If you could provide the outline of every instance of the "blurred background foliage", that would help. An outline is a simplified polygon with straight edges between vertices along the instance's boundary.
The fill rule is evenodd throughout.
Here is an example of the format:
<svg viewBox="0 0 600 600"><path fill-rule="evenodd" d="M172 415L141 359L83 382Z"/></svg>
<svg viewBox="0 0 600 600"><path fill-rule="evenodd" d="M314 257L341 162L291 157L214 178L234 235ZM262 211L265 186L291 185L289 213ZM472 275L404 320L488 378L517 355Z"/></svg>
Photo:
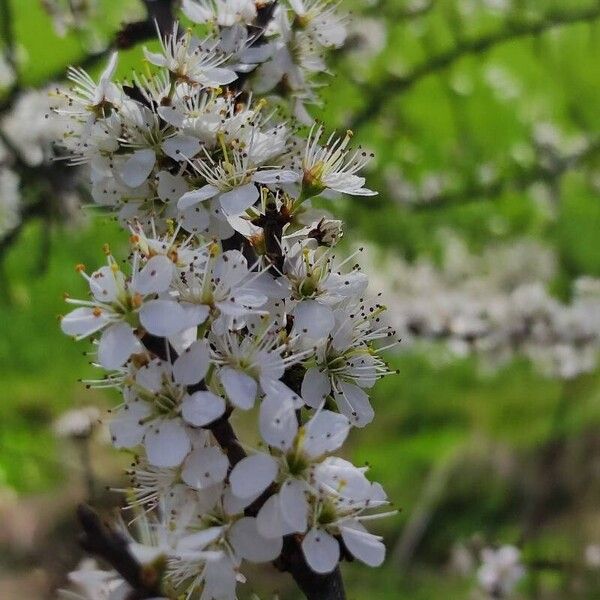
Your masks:
<svg viewBox="0 0 600 600"><path fill-rule="evenodd" d="M353 34L347 47L332 57L333 79L323 88L324 106L313 113L332 127L355 129L356 139L377 156L368 175L369 187L381 191L376 199L342 199L337 207L348 224L347 239L384 247L411 262L425 256L439 264L443 250L436 232L451 228L475 254L491 244L528 236L552 247L557 261L552 291L567 300L572 279L582 275L600 276L600 75L600 1L589 0L343 0L353 13ZM435 345L404 346L389 358L400 373L375 387L376 422L366 432L354 432L352 458L371 464L373 478L384 482L401 513L381 526L391 549L384 571L346 565L349 598L405 599L470 598L473 573L455 564L458 545L514 543L521 546L529 569L518 593L525 598L600 598L600 576L584 564L585 549L600 540L600 435L600 371L563 381L544 377L523 357L491 373L482 373L475 356L434 359L444 351ZM1 533L0 598L12 598L15 591L42 589L59 580L73 555L63 548L70 509L82 495L74 450L55 438L51 422L67 408L95 403L107 408L115 399L87 389L75 380L92 372L80 346L61 335L55 319L64 310L62 292L84 290L73 270L75 261L96 265L102 243L109 242L117 252L122 238L108 218L99 216L76 228L39 217L23 224L13 245L2 247L0 325L0 519L19 521L18 509L36 522L30 547L16 548L8 532ZM22 68L20 86L40 86L59 77L70 63L87 63L94 74L103 62L93 57L124 21L140 14L137 0L102 0L90 33L56 35L38 0L2 0L0 10L11 7ZM100 447L93 451L102 485L116 480L116 458ZM122 54L118 74L128 75L141 53L138 47ZM41 558L41 548L56 548L51 560ZM57 569L50 576L31 570L40 566ZM44 525L44 519L59 514L64 521ZM6 107L12 92L6 89L0 103ZM293 597L293 591L282 587L283 598Z"/></svg>

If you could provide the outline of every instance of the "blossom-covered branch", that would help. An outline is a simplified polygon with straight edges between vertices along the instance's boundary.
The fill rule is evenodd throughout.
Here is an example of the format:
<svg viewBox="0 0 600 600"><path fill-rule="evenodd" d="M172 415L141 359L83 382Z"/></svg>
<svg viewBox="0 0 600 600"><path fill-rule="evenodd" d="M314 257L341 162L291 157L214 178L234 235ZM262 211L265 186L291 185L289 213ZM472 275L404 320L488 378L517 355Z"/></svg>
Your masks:
<svg viewBox="0 0 600 600"><path fill-rule="evenodd" d="M73 164L90 166L93 201L114 213L129 235L131 250L125 266L105 246L106 264L90 273L84 264L76 268L89 284L90 298L66 300L75 308L62 319L62 331L78 339L93 338L95 363L105 374L87 385L119 390L124 399L109 421L113 445L135 453L126 499L140 533L123 546L134 561L160 575L159 592L167 598L234 599L244 562L271 563L291 574L308 599L343 599L344 591L338 564L347 555L377 567L386 555L381 538L367 531L366 522L386 515L387 497L381 486L366 479L366 470L336 456L352 427L366 427L375 416L366 392L381 378L391 373L381 355L394 333L379 321L385 307L365 302L367 280L353 256L339 256L336 246L342 235L342 224L310 206L314 197L373 196L360 172L372 155L352 145L352 133L329 135L309 117L327 51L344 43L346 18L338 14L336 4L313 0L266 3L184 0L182 12L206 34L202 37L176 22L161 38L159 52L143 50L151 71L134 76L133 86L114 81L118 58L114 53L97 83L83 69L71 69L72 88L60 92L55 112L66 125L61 143ZM229 418L240 411L255 417L255 437L240 439ZM113 574L97 578L104 585L131 585ZM80 571L72 576L75 583L90 582ZM305 132L296 119L311 125Z"/></svg>
<svg viewBox="0 0 600 600"><path fill-rule="evenodd" d="M412 265L393 255L378 261L380 275L389 286L383 293L383 300L393 307L385 316L407 344L428 340L445 342L456 355L478 354L488 366L502 365L517 355L527 356L546 375L568 379L595 369L600 348L600 282L595 278L581 277L574 282L571 302L563 303L549 292L550 283L555 276L556 256L547 248L528 239L492 246L479 255L470 252L455 235L446 235L444 241L444 261L440 267L423 258Z"/></svg>

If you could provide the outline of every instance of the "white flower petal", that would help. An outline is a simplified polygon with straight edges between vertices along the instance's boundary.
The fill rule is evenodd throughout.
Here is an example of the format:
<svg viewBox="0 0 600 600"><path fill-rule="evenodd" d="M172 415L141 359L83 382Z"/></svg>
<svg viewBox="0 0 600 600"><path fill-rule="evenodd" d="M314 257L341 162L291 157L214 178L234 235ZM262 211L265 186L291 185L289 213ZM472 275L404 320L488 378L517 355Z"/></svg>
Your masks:
<svg viewBox="0 0 600 600"><path fill-rule="evenodd" d="M331 390L329 378L326 373L315 367L311 367L306 371L301 388L301 395L307 405L313 408L317 408L322 405L327 396Z"/></svg>
<svg viewBox="0 0 600 600"><path fill-rule="evenodd" d="M305 436L304 451L310 456L315 458L324 454L332 452L336 450L342 446L349 432L350 424L348 418L344 415L327 410L322 410L309 420L305 427Z"/></svg>
<svg viewBox="0 0 600 600"><path fill-rule="evenodd" d="M188 135L176 135L176 136L169 138L162 143L162 148L167 156L177 161L183 161L186 159L192 158L201 150L201 143L199 139Z"/></svg>
<svg viewBox="0 0 600 600"><path fill-rule="evenodd" d="M247 276L248 272L247 260L241 252L237 250L230 250L223 253L217 260L214 267L214 274L215 278L220 280L225 287L232 287L243 280Z"/></svg>
<svg viewBox="0 0 600 600"><path fill-rule="evenodd" d="M262 453L258 453L244 458L238 463L235 466L231 472L229 479L233 494L241 499L258 496L272 483L276 476L278 471L278 465L276 460L269 455Z"/></svg>
<svg viewBox="0 0 600 600"><path fill-rule="evenodd" d="M184 462L181 477L186 484L195 489L202 489L210 487L221 482L225 479L229 465L227 457L220 448L213 446L212 447L200 448L193 451L187 456Z"/></svg>
<svg viewBox="0 0 600 600"><path fill-rule="evenodd" d="M379 537L370 533L357 521L349 521L344 523L340 528L342 538L347 549L354 557L360 560L369 566L374 567L380 566L384 562L386 549L385 546Z"/></svg>
<svg viewBox="0 0 600 600"><path fill-rule="evenodd" d="M289 399L284 399L272 396L268 396L263 399L260 408L259 424L261 434L266 443L282 450L288 450L291 446L298 430L298 425L294 405Z"/></svg>
<svg viewBox="0 0 600 600"><path fill-rule="evenodd" d="M213 15L212 11L192 0L183 0L182 7L182 11L192 22L199 23L205 23L209 21Z"/></svg>
<svg viewBox="0 0 600 600"><path fill-rule="evenodd" d="M237 79L237 74L233 71L229 69L216 67L218 68L213 68L207 69L203 71L203 77L207 80L208 84L214 86L225 85L230 83Z"/></svg>
<svg viewBox="0 0 600 600"><path fill-rule="evenodd" d="M158 181L157 192L160 199L166 202L175 202L189 190L185 178L180 175L174 175L166 171L160 171L157 176Z"/></svg>
<svg viewBox="0 0 600 600"><path fill-rule="evenodd" d="M294 328L300 333L304 334L313 339L321 339L329 335L334 326L335 322L334 316L332 310L328 307L312 299L308 299L300 302L294 309Z"/></svg>
<svg viewBox="0 0 600 600"><path fill-rule="evenodd" d="M220 199L221 206L226 215L238 215L244 212L256 202L259 197L259 191L254 183L250 183L221 194Z"/></svg>
<svg viewBox="0 0 600 600"><path fill-rule="evenodd" d="M370 423L374 417L374 412L367 395L359 386L342 381L339 385L340 390L334 392L335 399L339 409L344 415L346 415L352 424L357 427L363 427Z"/></svg>
<svg viewBox="0 0 600 600"><path fill-rule="evenodd" d="M293 532L304 533L308 525L308 514L309 506L305 494L305 482L295 479L288 479L282 486L279 493L281 506L281 513L284 521L289 527L288 532Z"/></svg>
<svg viewBox="0 0 600 600"><path fill-rule="evenodd" d="M233 405L243 410L249 410L254 404L257 391L257 383L253 378L246 374L226 366L220 370L220 378L228 398Z"/></svg>
<svg viewBox="0 0 600 600"><path fill-rule="evenodd" d="M179 212L179 219L184 230L190 232L197 233L206 232L211 222L209 211L199 204Z"/></svg>
<svg viewBox="0 0 600 600"><path fill-rule="evenodd" d="M269 539L261 536L257 528L256 519L251 517L244 517L233 524L229 532L229 539L237 555L241 558L253 563L269 562L278 557L281 552L283 541L281 537Z"/></svg>
<svg viewBox="0 0 600 600"><path fill-rule="evenodd" d="M299 174L293 171L283 169L285 170L268 170L258 171L253 177L253 181L264 184L287 184L296 182L299 178Z"/></svg>
<svg viewBox="0 0 600 600"><path fill-rule="evenodd" d="M182 403L182 415L185 420L193 426L202 427L211 423L223 415L226 407L225 400L209 391L198 391L191 395L185 397Z"/></svg>
<svg viewBox="0 0 600 600"><path fill-rule="evenodd" d="M209 367L210 361L210 351L207 340L198 340L186 349L176 360L173 365L173 374L176 382L185 385L189 385L197 383L203 379Z"/></svg>
<svg viewBox="0 0 600 600"><path fill-rule="evenodd" d="M163 255L156 255L150 258L141 271L136 274L134 280L134 287L136 291L143 295L154 293L160 293L166 291L170 286L175 270L175 266L171 260Z"/></svg>
<svg viewBox="0 0 600 600"><path fill-rule="evenodd" d="M150 333L157 336L165 337L176 334L190 326L188 322L188 315L180 303L170 300L157 299L144 303L139 313L140 317L140 321L144 328Z"/></svg>
<svg viewBox="0 0 600 600"><path fill-rule="evenodd" d="M279 498L279 494L272 494L266 501L260 509L256 519L257 528L260 535L266 538L276 538L284 535L282 521Z"/></svg>
<svg viewBox="0 0 600 600"><path fill-rule="evenodd" d="M100 340L98 348L98 361L104 368L110 370L119 368L127 361L132 354L141 348L141 344L129 325L125 323L117 323L105 329Z"/></svg>
<svg viewBox="0 0 600 600"><path fill-rule="evenodd" d="M110 321L107 317L106 313L103 309L97 308L79 307L72 311L62 318L61 323L61 328L64 333L68 335L85 337L91 335L106 326Z"/></svg>
<svg viewBox="0 0 600 600"><path fill-rule="evenodd" d="M163 363L160 359L153 359L153 360L139 368L135 375L136 384L141 387L153 393L157 393L161 389L163 377L168 375Z"/></svg>
<svg viewBox="0 0 600 600"><path fill-rule="evenodd" d="M147 417L151 412L151 408L147 403L140 401L134 401L126 404L120 409L116 413L111 420L109 428L113 444L116 448L132 448L138 445L142 442L146 429L146 425L140 425L140 421Z"/></svg>
<svg viewBox="0 0 600 600"><path fill-rule="evenodd" d="M102 302L106 302L110 303L115 301L118 297L121 289L125 286L125 276L120 270L115 272L110 266L104 266L92 273L89 283L91 291L96 299Z"/></svg>
<svg viewBox="0 0 600 600"><path fill-rule="evenodd" d="M155 152L150 149L143 149L135 152L126 160L119 173L121 179L129 188L135 188L144 183L152 171L156 160Z"/></svg>
<svg viewBox="0 0 600 600"><path fill-rule="evenodd" d="M145 47L143 50L145 58L152 64L161 67L167 67L167 60L162 54L150 52Z"/></svg>
<svg viewBox="0 0 600 600"><path fill-rule="evenodd" d="M343 500L357 502L362 502L370 499L372 492L372 486L362 470L356 467L350 462L344 459L338 457L330 456L315 466L313 473L314 479L318 486L323 487L328 490L330 494L336 494Z"/></svg>
<svg viewBox="0 0 600 600"><path fill-rule="evenodd" d="M224 527L211 527L185 536L180 539L177 544L177 551L185 551L202 550L207 546L223 535Z"/></svg>
<svg viewBox="0 0 600 600"><path fill-rule="evenodd" d="M215 196L219 191L217 188L211 185L206 185L201 188L187 192L181 196L178 202L178 209L182 211L187 209L199 203Z"/></svg>
<svg viewBox="0 0 600 600"><path fill-rule="evenodd" d="M181 306L183 310L184 317L185 329L196 326L204 322L208 316L210 310L207 305L187 303L182 301Z"/></svg>
<svg viewBox="0 0 600 600"><path fill-rule="evenodd" d="M328 573L334 570L339 560L340 551L339 544L336 539L325 531L317 528L313 528L307 533L302 542L302 549L307 562L311 569L318 573Z"/></svg>
<svg viewBox="0 0 600 600"><path fill-rule="evenodd" d="M157 114L165 121L171 125L178 128L182 128L185 120L184 114L174 105L169 105L167 106L159 106L157 109Z"/></svg>
<svg viewBox="0 0 600 600"><path fill-rule="evenodd" d="M144 443L147 454L148 462L152 465L158 467L172 467L179 466L191 449L191 444L185 428L183 424L176 420L164 420L151 425L145 436Z"/></svg>

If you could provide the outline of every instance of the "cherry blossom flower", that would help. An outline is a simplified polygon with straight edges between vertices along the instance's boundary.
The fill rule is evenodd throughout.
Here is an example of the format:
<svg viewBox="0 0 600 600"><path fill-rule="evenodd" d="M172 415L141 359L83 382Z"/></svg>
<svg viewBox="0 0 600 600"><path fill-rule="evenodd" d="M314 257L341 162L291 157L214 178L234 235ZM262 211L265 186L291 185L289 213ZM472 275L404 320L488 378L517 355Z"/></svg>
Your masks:
<svg viewBox="0 0 600 600"><path fill-rule="evenodd" d="M353 152L348 149L348 145L352 137L352 132L348 131L344 138L335 138L335 134L331 134L327 140L325 146L320 146L319 141L323 134L323 125L313 125L307 143L302 163L303 173L303 195L307 197L316 196L327 189L352 195L367 196L378 194L364 187L365 178L355 175L373 158L371 154L359 148Z"/></svg>
<svg viewBox="0 0 600 600"><path fill-rule="evenodd" d="M221 66L227 61L227 56L218 52L216 44L208 40L202 41L193 37L189 31L179 34L179 24L175 22L172 33L161 40L161 53L153 53L144 48L144 55L151 64L167 69L176 81L207 87L214 87L230 83L236 79L237 75L232 71Z"/></svg>
<svg viewBox="0 0 600 600"><path fill-rule="evenodd" d="M525 569L521 563L521 558L520 551L514 546L506 545L496 549L484 548L481 555L482 563L477 573L478 582L485 591L497 597L503 598L509 596L513 591L516 586L526 573Z"/></svg>

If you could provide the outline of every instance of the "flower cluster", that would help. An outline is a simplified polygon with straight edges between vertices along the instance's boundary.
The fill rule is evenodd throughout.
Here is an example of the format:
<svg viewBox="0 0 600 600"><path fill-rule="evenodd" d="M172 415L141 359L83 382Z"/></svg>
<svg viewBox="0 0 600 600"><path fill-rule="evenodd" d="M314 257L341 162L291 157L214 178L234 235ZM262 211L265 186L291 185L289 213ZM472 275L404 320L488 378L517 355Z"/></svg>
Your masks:
<svg viewBox="0 0 600 600"><path fill-rule="evenodd" d="M544 375L568 379L595 369L600 348L600 282L592 277L581 277L575 282L571 302L565 303L551 295L549 288L555 273L556 257L549 249L530 240L521 240L516 243L491 246L480 255L472 254L457 237L450 235L444 241L444 262L440 268L424 258L411 265L396 257L389 257L385 268L378 270L390 285L382 297L393 309L386 313L388 321L394 326L405 341L446 341L451 352L458 355L477 353L488 367L500 367L516 355L522 355L530 359Z"/></svg>
<svg viewBox="0 0 600 600"><path fill-rule="evenodd" d="M0 241L16 229L23 219L38 214L67 223L75 220L80 203L76 188L77 170L68 170L53 162L55 155L53 144L64 128L60 119L50 118L50 105L57 106L61 98L50 101L51 88L40 90L26 90L16 95L14 101L0 118ZM24 128L22 123L27 123L28 127Z"/></svg>
<svg viewBox="0 0 600 600"><path fill-rule="evenodd" d="M336 247L342 236L341 223L311 209L310 200L322 194L372 195L359 171L371 156L350 146L352 134L324 137L323 126L314 124L306 137L268 109L268 100L248 92L250 64L258 81L266 81L266 72L303 56L291 42L313 48L341 44L345 30L330 4L319 0L277 5L270 23L257 32L258 3L185 0L182 6L189 19L214 26L214 33L203 39L175 24L157 53L146 51L146 60L157 68L154 74L136 78L132 87L113 81L118 56L113 55L97 84L82 70L71 70L72 88L62 93L67 106L56 110L70 121L62 139L73 163L90 165L93 200L116 213L129 234L131 252L124 266L105 246L106 264L90 273L83 264L76 267L89 285L89 299L66 298L75 308L61 319L62 331L78 339L93 338L95 363L106 375L87 384L118 389L123 399L109 421L113 445L135 453L127 495L131 508L145 524L143 540L131 541L130 550L142 564L161 564L162 590L166 597L235 599L243 561L261 563L281 559L286 538L298 545L310 570L330 574L346 554L377 567L386 553L381 538L367 531L364 522L389 514L377 510L389 504L382 486L367 479L365 469L336 456L352 427L364 427L375 417L367 394L378 379L391 373L381 355L394 333L379 321L384 306L364 302L367 280L353 256L338 259ZM256 422L256 438L239 442L229 420L233 413L245 413ZM289 72L280 71L277 80L292 78Z"/></svg>

